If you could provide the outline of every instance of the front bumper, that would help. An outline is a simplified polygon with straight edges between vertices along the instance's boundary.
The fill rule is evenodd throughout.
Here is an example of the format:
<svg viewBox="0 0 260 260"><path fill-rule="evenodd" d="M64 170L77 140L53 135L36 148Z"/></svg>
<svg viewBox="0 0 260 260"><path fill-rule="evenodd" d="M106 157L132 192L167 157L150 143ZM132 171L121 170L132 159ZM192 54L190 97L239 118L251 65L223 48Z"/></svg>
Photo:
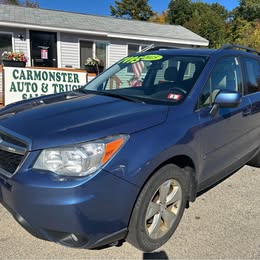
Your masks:
<svg viewBox="0 0 260 260"><path fill-rule="evenodd" d="M139 189L134 185L103 170L99 172L94 176L75 179L60 179L49 173L30 169L25 171L21 170L11 178L0 175L0 201L13 215L18 222L28 231L36 237L56 242L67 246L91 248L96 247L116 241L125 238L130 217Z"/></svg>

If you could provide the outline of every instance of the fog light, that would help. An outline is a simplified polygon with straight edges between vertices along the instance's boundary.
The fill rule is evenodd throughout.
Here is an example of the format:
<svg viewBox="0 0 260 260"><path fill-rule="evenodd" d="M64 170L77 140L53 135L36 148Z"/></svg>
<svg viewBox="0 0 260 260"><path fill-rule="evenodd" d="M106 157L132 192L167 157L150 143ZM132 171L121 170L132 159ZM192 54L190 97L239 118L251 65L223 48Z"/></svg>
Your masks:
<svg viewBox="0 0 260 260"><path fill-rule="evenodd" d="M49 240L51 240L63 245L71 247L81 247L85 246L88 242L88 239L82 235L81 234L69 233L51 230L45 230L45 231L48 235Z"/></svg>

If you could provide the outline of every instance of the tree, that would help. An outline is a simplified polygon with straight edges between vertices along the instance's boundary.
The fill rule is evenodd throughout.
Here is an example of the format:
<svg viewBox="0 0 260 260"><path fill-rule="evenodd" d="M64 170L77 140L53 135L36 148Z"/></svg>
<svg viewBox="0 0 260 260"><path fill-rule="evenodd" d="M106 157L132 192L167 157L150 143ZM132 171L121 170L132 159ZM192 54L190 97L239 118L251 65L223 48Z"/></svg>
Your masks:
<svg viewBox="0 0 260 260"><path fill-rule="evenodd" d="M232 11L232 19L229 23L229 41L233 43L244 45L260 50L260 4L259 0L240 0L240 5Z"/></svg>
<svg viewBox="0 0 260 260"><path fill-rule="evenodd" d="M1 0L0 3L3 4L10 4L17 5L21 5L21 4L19 0Z"/></svg>
<svg viewBox="0 0 260 260"><path fill-rule="evenodd" d="M150 19L153 15L154 14L151 7L148 4L148 0L124 0L120 1L115 1L115 6L110 5L110 11L112 16L138 20L146 21Z"/></svg>
<svg viewBox="0 0 260 260"><path fill-rule="evenodd" d="M24 4L26 7L39 8L39 5L37 0L35 1L30 0L26 0Z"/></svg>
<svg viewBox="0 0 260 260"><path fill-rule="evenodd" d="M246 26L243 27L240 33L240 37L241 38L237 39L236 43L248 46L257 50L260 51L260 22L253 22L251 23L247 23Z"/></svg>
<svg viewBox="0 0 260 260"><path fill-rule="evenodd" d="M232 23L230 27L229 41L238 44L248 46L257 50L260 51L260 22L248 22L248 21L241 18L236 18Z"/></svg>
<svg viewBox="0 0 260 260"><path fill-rule="evenodd" d="M209 46L216 48L226 43L236 43L249 46L256 49L260 49L260 6L260 0L239 0L239 6L230 12L227 11L224 6L217 3L209 4L202 1L182 0L171 0L168 7L168 12L167 19L170 24L179 24L209 40Z"/></svg>
<svg viewBox="0 0 260 260"><path fill-rule="evenodd" d="M240 0L240 4L238 8L236 9L237 13L237 15L241 17L241 18L250 22L252 21L256 22L254 21L260 20L260 1L258 0Z"/></svg>
<svg viewBox="0 0 260 260"><path fill-rule="evenodd" d="M227 16L225 13L225 8L218 5L217 11L211 5L201 2L197 2L192 4L193 13L189 20L184 23L183 26L192 31L209 40L209 47L217 48L225 43L225 39L226 25L225 20Z"/></svg>
<svg viewBox="0 0 260 260"><path fill-rule="evenodd" d="M155 11L154 16L152 16L149 20L149 21L161 24L166 24L167 22L167 11L163 11L162 14L159 15L157 11L156 13Z"/></svg>
<svg viewBox="0 0 260 260"><path fill-rule="evenodd" d="M168 10L167 19L170 24L182 25L189 20L192 15L193 11L192 10L192 4L191 0L171 0L168 6Z"/></svg>
<svg viewBox="0 0 260 260"><path fill-rule="evenodd" d="M229 15L229 13L225 7L217 3L214 3L210 5L210 8L219 16L224 20L228 19Z"/></svg>
<svg viewBox="0 0 260 260"><path fill-rule="evenodd" d="M0 0L0 4L9 4L23 6L28 7L39 8L39 5L37 0L36 1L30 0L21 1L19 0Z"/></svg>

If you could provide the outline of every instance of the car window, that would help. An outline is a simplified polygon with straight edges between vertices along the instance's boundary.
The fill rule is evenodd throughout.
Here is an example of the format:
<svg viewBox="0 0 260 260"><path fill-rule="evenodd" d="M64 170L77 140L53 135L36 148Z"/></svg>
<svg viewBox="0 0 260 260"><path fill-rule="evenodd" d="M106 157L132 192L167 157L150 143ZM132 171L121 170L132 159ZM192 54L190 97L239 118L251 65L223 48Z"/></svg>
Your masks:
<svg viewBox="0 0 260 260"><path fill-rule="evenodd" d="M260 92L260 66L258 61L257 63L257 60L249 58L243 58L244 67L245 73L245 86L248 94L254 93L256 92Z"/></svg>
<svg viewBox="0 0 260 260"><path fill-rule="evenodd" d="M166 61L162 63L162 67L161 68L157 73L155 79L155 84L159 84L161 82L169 81L174 82L178 82L180 86L181 85L186 86L187 89L191 89L201 72L205 64L205 60L197 57L193 57L191 60L191 57L186 58L182 57L173 57L173 58Z"/></svg>
<svg viewBox="0 0 260 260"><path fill-rule="evenodd" d="M237 91L242 93L241 75L239 63L237 57L227 57L223 58L217 62L205 86L204 87L199 99L199 107L204 107L211 106L214 102L217 95L220 90L230 90Z"/></svg>
<svg viewBox="0 0 260 260"><path fill-rule="evenodd" d="M164 55L144 53L127 57L115 64L84 87L85 90L95 91L97 94L119 96L120 95L124 98L132 98L136 100L138 99L145 102L161 104L166 103L176 104L184 100L194 85L205 65L208 57Z"/></svg>

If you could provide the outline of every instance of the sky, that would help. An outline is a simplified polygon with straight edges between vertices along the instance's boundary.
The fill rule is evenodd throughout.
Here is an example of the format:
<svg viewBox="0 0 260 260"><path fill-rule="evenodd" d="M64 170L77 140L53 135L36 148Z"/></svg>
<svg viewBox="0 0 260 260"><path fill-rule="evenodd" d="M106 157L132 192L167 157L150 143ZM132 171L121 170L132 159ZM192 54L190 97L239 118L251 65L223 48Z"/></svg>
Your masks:
<svg viewBox="0 0 260 260"><path fill-rule="evenodd" d="M110 16L110 10L109 6L114 5L115 1L113 0L38 0L40 8L47 9L61 10L66 11L73 12L90 14L106 16ZM149 4L152 8L152 9L160 14L162 11L167 9L169 4L170 0L149 0ZM212 3L216 2L224 6L227 10L231 10L238 5L239 0L205 0L202 2Z"/></svg>

